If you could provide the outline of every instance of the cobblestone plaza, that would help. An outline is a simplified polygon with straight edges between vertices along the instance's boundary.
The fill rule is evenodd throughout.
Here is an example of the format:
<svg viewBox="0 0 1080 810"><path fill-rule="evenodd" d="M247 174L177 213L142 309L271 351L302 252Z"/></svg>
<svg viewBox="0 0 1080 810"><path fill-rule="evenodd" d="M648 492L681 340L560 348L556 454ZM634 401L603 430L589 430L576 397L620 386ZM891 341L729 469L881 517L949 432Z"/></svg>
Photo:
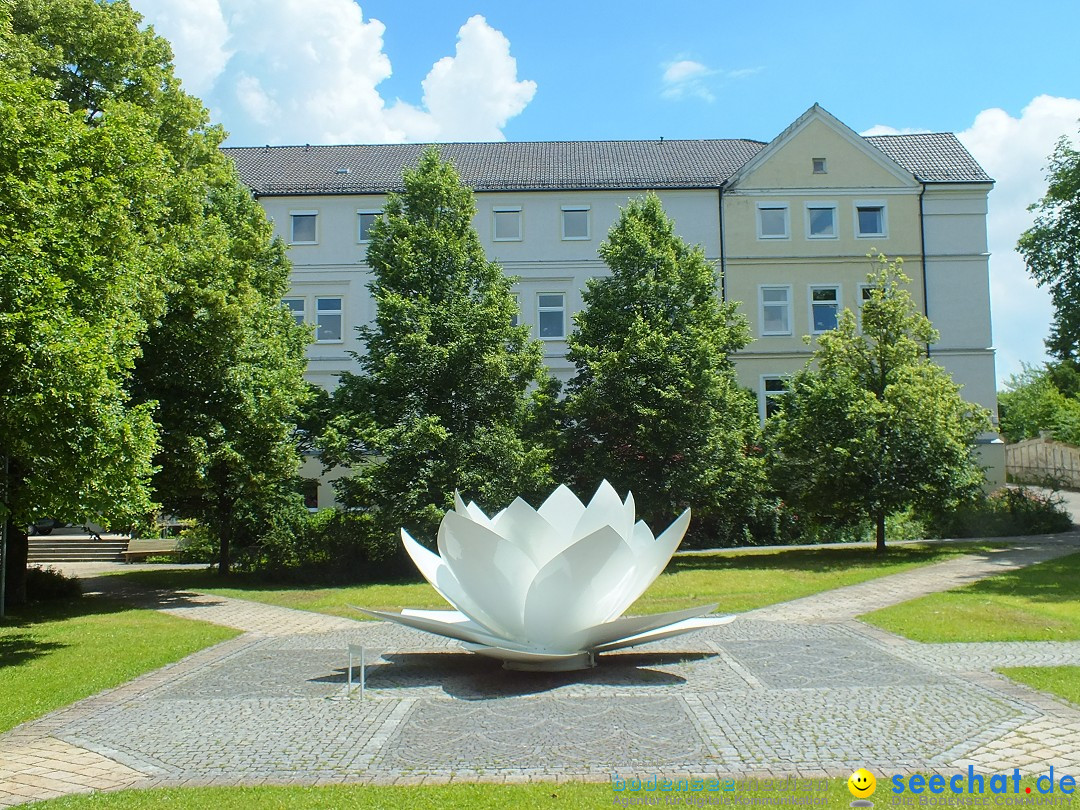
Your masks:
<svg viewBox="0 0 1080 810"><path fill-rule="evenodd" d="M878 772L977 770L1080 773L1080 709L992 673L1000 666L1080 664L1080 641L920 645L854 620L863 612L1077 550L1080 535L1023 542L1008 550L965 557L740 615L734 623L603 657L594 670L572 673L509 673L496 662L464 652L455 642L379 622L360 622L214 596L195 594L125 594L159 610L241 628L245 634L0 735L0 806L83 790L155 785L389 783L605 779L619 775L844 776L862 765ZM347 645L362 644L368 650L365 699L346 685ZM107 578L96 578L90 587L111 587Z"/></svg>

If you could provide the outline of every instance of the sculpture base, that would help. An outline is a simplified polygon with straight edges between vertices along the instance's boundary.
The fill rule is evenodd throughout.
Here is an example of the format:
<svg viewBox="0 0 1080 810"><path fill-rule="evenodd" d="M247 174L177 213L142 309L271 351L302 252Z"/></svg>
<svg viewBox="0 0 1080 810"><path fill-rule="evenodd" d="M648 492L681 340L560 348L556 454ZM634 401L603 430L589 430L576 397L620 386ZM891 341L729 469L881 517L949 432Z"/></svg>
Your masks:
<svg viewBox="0 0 1080 810"><path fill-rule="evenodd" d="M563 672L584 670L596 667L596 655L590 652L584 651L579 654L542 661L503 660L503 668L507 670L539 672Z"/></svg>

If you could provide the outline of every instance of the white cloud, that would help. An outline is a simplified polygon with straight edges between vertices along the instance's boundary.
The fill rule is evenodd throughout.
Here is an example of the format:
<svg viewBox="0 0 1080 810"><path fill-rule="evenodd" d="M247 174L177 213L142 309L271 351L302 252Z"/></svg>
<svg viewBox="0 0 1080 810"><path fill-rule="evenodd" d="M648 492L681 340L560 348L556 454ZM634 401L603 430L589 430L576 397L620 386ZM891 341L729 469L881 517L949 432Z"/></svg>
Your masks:
<svg viewBox="0 0 1080 810"><path fill-rule="evenodd" d="M517 62L510 54L510 43L502 33L490 27L482 15L474 15L460 28L455 57L445 57L436 62L423 82L425 112L399 101L390 111L389 120L397 122L404 131L424 132L422 140L503 140L502 128L510 118L520 113L534 96L538 85L532 81L517 81Z"/></svg>
<svg viewBox="0 0 1080 810"><path fill-rule="evenodd" d="M210 91L215 81L224 69L229 57L226 47L229 31L218 0L154 0L152 12L142 11L155 28L155 32L169 40L172 46L177 74L182 77L185 91L200 97Z"/></svg>
<svg viewBox="0 0 1080 810"><path fill-rule="evenodd" d="M710 85L718 81L742 79L760 72L761 68L745 68L725 71L711 68L700 62L688 59L680 59L660 65L663 70L661 79L663 87L660 96L670 99L678 99L694 97L710 102L715 101L715 95Z"/></svg>
<svg viewBox="0 0 1080 810"><path fill-rule="evenodd" d="M998 376L1000 380L1020 370L1021 362L1036 363L1045 359L1044 339L1048 335L1052 312L1047 292L1035 286L1015 248L1019 235L1032 224L1033 218L1027 207L1041 198L1046 188L1045 171L1048 157L1060 135L1076 135L1080 115L1080 99L1058 98L1042 95L1032 100L1016 119L1001 109L989 109L978 113L971 127L956 135L997 183L989 198L988 232L991 257L991 287Z"/></svg>
<svg viewBox="0 0 1080 810"><path fill-rule="evenodd" d="M423 83L423 106L416 106L397 100L389 105L376 88L391 75L391 61L383 49L384 24L375 19L364 21L360 6L351 0L278 0L268 3L251 0L134 0L134 4L158 32L175 42L177 71L190 91L198 93L232 134L230 144L287 143L394 142L426 140L502 140L502 128L530 102L536 90L535 82L518 80L516 61L510 54L510 42L480 15L470 18L459 31L455 55L438 60Z"/></svg>
<svg viewBox="0 0 1080 810"><path fill-rule="evenodd" d="M877 124L867 130L860 133L863 136L896 135L902 135L926 133L930 130L915 128L907 128L899 129L885 125Z"/></svg>

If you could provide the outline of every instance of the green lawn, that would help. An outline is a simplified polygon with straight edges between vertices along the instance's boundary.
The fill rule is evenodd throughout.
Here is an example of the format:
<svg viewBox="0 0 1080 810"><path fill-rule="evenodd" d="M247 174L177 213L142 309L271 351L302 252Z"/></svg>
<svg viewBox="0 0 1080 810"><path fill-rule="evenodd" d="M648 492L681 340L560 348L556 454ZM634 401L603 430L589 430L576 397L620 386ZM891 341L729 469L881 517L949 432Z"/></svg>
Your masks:
<svg viewBox="0 0 1080 810"><path fill-rule="evenodd" d="M1080 553L1001 574L954 590L923 597L860 616L862 620L886 630L922 642L1027 641L1080 641Z"/></svg>
<svg viewBox="0 0 1080 810"><path fill-rule="evenodd" d="M1012 667L995 670L1007 677L1043 691L1049 692L1080 706L1080 666L1054 666L1050 667Z"/></svg>
<svg viewBox="0 0 1080 810"><path fill-rule="evenodd" d="M0 621L0 732L177 660L197 650L237 635L237 631L205 623L181 619L151 610L136 610L116 601L93 597L85 597L58 604L41 605L14 611Z"/></svg>
<svg viewBox="0 0 1080 810"><path fill-rule="evenodd" d="M717 602L721 611L744 611L899 572L966 553L985 553L999 546L982 543L920 544L897 546L882 557L869 548L800 549L769 552L743 552L677 556L649 590L627 611L632 614L647 614ZM347 605L386 610L449 607L427 583L419 582L333 587L286 587L254 577L233 575L225 588L215 571L187 570L136 571L119 575L158 588L194 590L352 618L363 618Z"/></svg>

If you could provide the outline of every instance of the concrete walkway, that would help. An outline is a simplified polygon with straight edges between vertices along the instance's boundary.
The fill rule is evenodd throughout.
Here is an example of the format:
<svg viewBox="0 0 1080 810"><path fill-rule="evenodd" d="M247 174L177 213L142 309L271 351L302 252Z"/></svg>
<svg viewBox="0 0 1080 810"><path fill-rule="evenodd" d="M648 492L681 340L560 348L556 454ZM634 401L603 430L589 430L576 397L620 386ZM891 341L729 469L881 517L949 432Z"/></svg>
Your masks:
<svg viewBox="0 0 1080 810"><path fill-rule="evenodd" d="M245 634L0 735L0 807L79 791L171 785L385 783L408 784L462 781L601 780L627 775L843 776L864 765L879 775L920 770L1043 771L1080 776L1080 709L993 674L994 666L1080 664L1080 642L919 645L855 621L860 613L1080 550L1080 533L1055 537L1020 539L1008 550L972 555L746 613L729 625L603 657L601 667L577 674L506 673L495 662L465 653L456 643L380 622L360 622L217 596L138 590L88 568L85 585L171 614L240 628ZM346 648L352 642L370 649L367 700L345 690Z"/></svg>

